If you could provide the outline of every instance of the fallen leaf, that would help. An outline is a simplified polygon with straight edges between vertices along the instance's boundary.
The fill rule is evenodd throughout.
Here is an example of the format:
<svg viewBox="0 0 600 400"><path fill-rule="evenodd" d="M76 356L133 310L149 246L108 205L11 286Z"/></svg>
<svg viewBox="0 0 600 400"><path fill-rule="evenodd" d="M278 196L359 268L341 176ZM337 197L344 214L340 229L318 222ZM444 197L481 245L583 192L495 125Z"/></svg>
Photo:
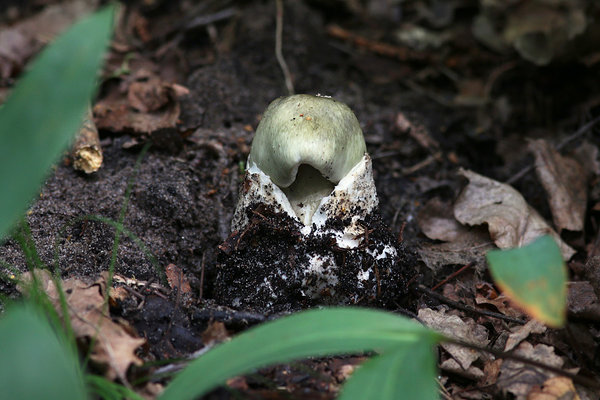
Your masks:
<svg viewBox="0 0 600 400"><path fill-rule="evenodd" d="M230 337L229 333L225 327L224 322L217 321L212 323L201 333L202 341L205 345L210 346L214 345L214 344L223 342L229 339Z"/></svg>
<svg viewBox="0 0 600 400"><path fill-rule="evenodd" d="M180 293L191 293L191 287L187 278L183 273L181 269L174 264L169 264L165 270L166 277L169 284L172 289L177 288Z"/></svg>
<svg viewBox="0 0 600 400"><path fill-rule="evenodd" d="M527 397L527 400L580 400L580 398L571 379L567 377L559 376L546 380L540 388L533 388Z"/></svg>
<svg viewBox="0 0 600 400"><path fill-rule="evenodd" d="M425 325L446 335L449 337L483 346L489 343L487 330L484 326L476 324L472 319L468 318L463 319L454 315L448 315L444 311L437 311L427 308L423 308L418 311L418 317ZM459 365L463 371L467 371L473 362L482 356L478 351L453 344L443 343L441 345L452 357Z"/></svg>
<svg viewBox="0 0 600 400"><path fill-rule="evenodd" d="M498 293L489 283L483 283L476 285L475 303L479 305L486 304L491 305L497 309L501 313L508 316L516 318L522 318L524 314L518 309L512 306L509 297L504 293Z"/></svg>
<svg viewBox="0 0 600 400"><path fill-rule="evenodd" d="M560 237L531 206L529 206L521 194L509 185L501 183L468 170L460 169L459 173L468 179L469 183L462 191L454 206L454 216L459 222L469 225L479 225L487 223L490 234L496 245L502 249L520 247L533 241L537 238L549 233L559 245L564 259L568 260L575 254L574 250L562 241Z"/></svg>
<svg viewBox="0 0 600 400"><path fill-rule="evenodd" d="M131 364L141 365L142 361L135 355L135 350L147 341L132 333L132 329L123 321L115 322L108 313L104 303L103 293L106 283L105 278L103 277L91 284L75 279L69 279L62 281L61 285L67 302L72 329L77 340L85 345L93 342L93 347L90 352L90 357L92 361L106 369L105 374L108 379L113 380L117 378L127 382L126 373ZM56 286L48 270L36 270L35 275L40 282L42 288L52 302L57 312L61 315L61 308L59 296ZM30 283L32 279L30 272L22 275L23 282Z"/></svg>
<svg viewBox="0 0 600 400"><path fill-rule="evenodd" d="M543 384L546 380L555 376L552 372L521 363L514 360L506 359L502 364L500 374L496 384L500 387L515 395L518 400L525 400L533 388ZM543 344L539 344L534 347L530 342L522 342L514 351L515 354L555 367L560 368L564 363L562 359L554 353L554 348Z"/></svg>
<svg viewBox="0 0 600 400"><path fill-rule="evenodd" d="M519 326L511 330L512 332L509 336L505 345L505 351L509 351L513 349L524 340L532 333L542 334L547 330L546 326L540 322L536 320L529 320L525 325Z"/></svg>
<svg viewBox="0 0 600 400"><path fill-rule="evenodd" d="M420 245L418 249L420 257L427 267L435 271L444 266L452 264L463 265L473 262L482 266L487 251L495 248L486 229L479 227L468 228L457 222L452 213L452 206L435 198L426 203L424 207L418 213L417 222L423 233L428 237L435 240L447 241L447 243L425 243Z"/></svg>
<svg viewBox="0 0 600 400"><path fill-rule="evenodd" d="M484 376L480 383L481 386L487 386L496 384L501 368L503 361L502 359L494 359L496 360L491 360L485 363L484 368Z"/></svg>
<svg viewBox="0 0 600 400"><path fill-rule="evenodd" d="M14 25L0 28L0 78L7 78L16 76L23 68L28 59L42 48L48 42L82 16L96 9L97 1L78 0L49 5L38 13Z"/></svg>
<svg viewBox="0 0 600 400"><path fill-rule="evenodd" d="M596 321L600 321L600 302L590 282L586 281L578 281L576 282L570 282L568 286L567 301L569 312L575 317Z"/></svg>
<svg viewBox="0 0 600 400"><path fill-rule="evenodd" d="M468 234L469 229L460 223L454 218L451 205L442 201L438 198L433 198L426 203L419 211L417 215L417 223L422 232L430 239L451 242L456 241Z"/></svg>
<svg viewBox="0 0 600 400"><path fill-rule="evenodd" d="M484 371L477 367L470 365L466 370L453 358L449 358L440 363L440 368L445 371L451 372L469 379L476 380L482 379L485 375Z"/></svg>
<svg viewBox="0 0 600 400"><path fill-rule="evenodd" d="M113 93L96 103L93 109L94 119L98 128L117 132L126 130L139 134L148 134L161 129L175 128L178 122L180 114L180 104L178 98L188 93L186 88L176 84L166 82L147 70L141 69L134 74L133 79L123 82L126 86L123 92Z"/></svg>
<svg viewBox="0 0 600 400"><path fill-rule="evenodd" d="M584 220L587 203L587 192L589 175L578 161L561 155L546 141L542 139L529 141L529 148L534 155L536 172L548 196L554 224L559 231L566 229L574 231L581 231L584 227Z"/></svg>

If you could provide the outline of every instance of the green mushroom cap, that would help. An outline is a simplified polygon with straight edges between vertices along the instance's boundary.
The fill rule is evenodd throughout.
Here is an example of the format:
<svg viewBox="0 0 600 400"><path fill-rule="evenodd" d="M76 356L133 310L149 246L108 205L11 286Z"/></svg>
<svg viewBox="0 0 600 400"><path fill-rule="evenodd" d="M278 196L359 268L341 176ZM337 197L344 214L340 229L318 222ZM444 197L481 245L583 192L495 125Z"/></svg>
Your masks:
<svg viewBox="0 0 600 400"><path fill-rule="evenodd" d="M347 105L328 97L300 94L276 99L268 106L258 127L252 145L249 161L257 165L277 185L282 188L289 187L296 179L300 165L307 165L317 170L327 181L336 184L359 162L366 152L366 147L362 131L355 115Z"/></svg>

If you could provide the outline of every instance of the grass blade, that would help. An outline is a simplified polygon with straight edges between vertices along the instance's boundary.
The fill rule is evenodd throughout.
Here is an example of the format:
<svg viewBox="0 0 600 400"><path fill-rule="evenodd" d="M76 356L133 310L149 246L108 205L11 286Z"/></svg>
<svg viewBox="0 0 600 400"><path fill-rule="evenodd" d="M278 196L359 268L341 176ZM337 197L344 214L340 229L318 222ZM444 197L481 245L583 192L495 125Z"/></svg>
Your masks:
<svg viewBox="0 0 600 400"><path fill-rule="evenodd" d="M160 398L164 400L179 400L196 398L224 382L227 378L248 372L256 368L271 364L312 356L319 356L366 351L385 351L407 343L414 343L427 338L432 342L440 338L438 334L407 319L393 314L379 311L356 308L332 308L303 312L258 326L219 346L194 361L172 381Z"/></svg>
<svg viewBox="0 0 600 400"><path fill-rule="evenodd" d="M12 306L0 320L0 384L1 398L17 400L24 399L52 399L79 400L87 398L86 392L77 358L61 341L41 314L35 311L32 307Z"/></svg>
<svg viewBox="0 0 600 400"><path fill-rule="evenodd" d="M0 185L3 193L0 197L0 238L4 236L9 228L24 211L28 202L34 197L45 175L72 138L83 119L84 113L95 91L97 77L112 30L113 7L107 7L97 13L77 23L41 53L16 86L8 100L0 110Z"/></svg>
<svg viewBox="0 0 600 400"><path fill-rule="evenodd" d="M359 400L370 399L391 400L400 399L423 400L435 400L439 399L436 381L436 362L433 352L433 342L427 338L413 343L403 344L397 348L375 357L361 365L353 374L344 386L340 400Z"/></svg>

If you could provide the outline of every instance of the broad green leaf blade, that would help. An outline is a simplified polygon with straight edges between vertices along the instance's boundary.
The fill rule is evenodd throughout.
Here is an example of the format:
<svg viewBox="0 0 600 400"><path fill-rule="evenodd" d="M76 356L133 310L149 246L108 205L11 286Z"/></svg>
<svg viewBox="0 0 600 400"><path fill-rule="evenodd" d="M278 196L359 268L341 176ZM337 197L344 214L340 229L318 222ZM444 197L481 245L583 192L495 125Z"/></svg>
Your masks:
<svg viewBox="0 0 600 400"><path fill-rule="evenodd" d="M492 276L498 285L518 306L522 308L533 317L553 327L559 327L564 325L566 313L567 277L567 270L559 248L553 238L549 236L544 236L523 247L507 250L495 250L488 252L486 256Z"/></svg>
<svg viewBox="0 0 600 400"><path fill-rule="evenodd" d="M259 367L306 357L348 353L370 350L385 351L407 343L412 343L429 338L430 342L438 340L442 336L405 318L385 312L355 308L331 308L303 312L258 326L219 346L194 361L173 380L160 398L164 400L176 400L193 399L220 385L228 378L248 372Z"/></svg>
<svg viewBox="0 0 600 400"><path fill-rule="evenodd" d="M362 400L367 399L390 400L402 399L421 400L439 400L438 389L436 382L436 360L433 354L433 342L425 338L413 343L402 344L396 348L373 358L362 365L355 371L343 388L340 400Z"/></svg>
<svg viewBox="0 0 600 400"><path fill-rule="evenodd" d="M77 400L86 399L87 395L77 359L68 346L61 342L43 316L30 307L15 306L7 311L0 320L0 397L13 400L46 399L54 399Z"/></svg>
<svg viewBox="0 0 600 400"><path fill-rule="evenodd" d="M77 23L58 38L41 53L18 83L7 101L0 109L0 185L2 192L0 199L0 239L4 236L9 228L24 211L28 203L34 196L48 170L68 144L78 128L95 90L97 75L110 39L114 7L107 7L92 16Z"/></svg>

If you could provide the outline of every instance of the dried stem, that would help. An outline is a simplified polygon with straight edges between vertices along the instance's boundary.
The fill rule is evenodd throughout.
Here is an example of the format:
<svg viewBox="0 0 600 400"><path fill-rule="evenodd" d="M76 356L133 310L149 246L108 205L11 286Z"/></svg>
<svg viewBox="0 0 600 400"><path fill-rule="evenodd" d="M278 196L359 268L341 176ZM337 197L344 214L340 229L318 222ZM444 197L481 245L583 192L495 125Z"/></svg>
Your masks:
<svg viewBox="0 0 600 400"><path fill-rule="evenodd" d="M282 40L283 18L283 0L276 0L276 28L275 47L275 51L276 57L284 76L285 82L289 95L293 95L295 93L294 88L289 69L285 60L283 56L282 49Z"/></svg>

